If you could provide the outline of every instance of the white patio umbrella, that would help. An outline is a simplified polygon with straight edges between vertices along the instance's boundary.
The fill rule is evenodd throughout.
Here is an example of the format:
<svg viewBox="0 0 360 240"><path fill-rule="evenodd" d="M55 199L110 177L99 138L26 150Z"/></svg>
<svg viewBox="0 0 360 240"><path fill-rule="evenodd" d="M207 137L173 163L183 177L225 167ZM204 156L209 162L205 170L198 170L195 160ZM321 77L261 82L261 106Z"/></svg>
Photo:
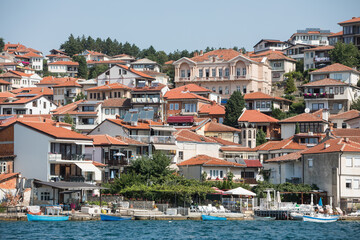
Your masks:
<svg viewBox="0 0 360 240"><path fill-rule="evenodd" d="M280 193L281 192L277 191L277 197L278 209L280 209L281 200Z"/></svg>
<svg viewBox="0 0 360 240"><path fill-rule="evenodd" d="M313 200L313 194L311 194L311 201L310 205L313 206L314 205Z"/></svg>
<svg viewBox="0 0 360 240"><path fill-rule="evenodd" d="M117 153L115 153L114 156L124 156L126 155L120 152Z"/></svg>
<svg viewBox="0 0 360 240"><path fill-rule="evenodd" d="M267 196L266 200L267 202L271 202L271 197L270 190L267 191Z"/></svg>
<svg viewBox="0 0 360 240"><path fill-rule="evenodd" d="M332 209L332 205L333 203L332 202L333 200L331 196L330 198L330 206Z"/></svg>
<svg viewBox="0 0 360 240"><path fill-rule="evenodd" d="M232 189L224 192L224 194L234 195L249 196L256 196L256 194L252 192L241 187L237 187L239 188Z"/></svg>

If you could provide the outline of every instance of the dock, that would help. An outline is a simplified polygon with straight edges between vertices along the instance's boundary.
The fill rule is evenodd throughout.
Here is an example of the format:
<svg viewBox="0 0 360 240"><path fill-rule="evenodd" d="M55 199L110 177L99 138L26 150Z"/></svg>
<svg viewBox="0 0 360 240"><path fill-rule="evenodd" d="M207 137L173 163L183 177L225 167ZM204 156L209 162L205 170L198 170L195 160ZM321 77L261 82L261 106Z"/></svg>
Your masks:
<svg viewBox="0 0 360 240"><path fill-rule="evenodd" d="M276 220L290 220L290 211L288 210L255 210L254 213L254 215L264 217L276 217Z"/></svg>

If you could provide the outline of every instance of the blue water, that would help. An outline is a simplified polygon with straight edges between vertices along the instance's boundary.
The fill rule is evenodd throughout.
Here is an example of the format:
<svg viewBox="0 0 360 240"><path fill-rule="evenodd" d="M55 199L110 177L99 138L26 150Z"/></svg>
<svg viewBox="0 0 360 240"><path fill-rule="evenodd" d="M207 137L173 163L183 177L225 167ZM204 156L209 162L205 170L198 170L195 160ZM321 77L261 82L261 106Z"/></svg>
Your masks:
<svg viewBox="0 0 360 240"><path fill-rule="evenodd" d="M65 239L173 239L220 239L224 240L231 239L335 239L360 239L360 222L313 223L292 221L224 221L214 222L192 221L132 221L110 222L93 221L83 222L8 222L0 221L0 239Z"/></svg>

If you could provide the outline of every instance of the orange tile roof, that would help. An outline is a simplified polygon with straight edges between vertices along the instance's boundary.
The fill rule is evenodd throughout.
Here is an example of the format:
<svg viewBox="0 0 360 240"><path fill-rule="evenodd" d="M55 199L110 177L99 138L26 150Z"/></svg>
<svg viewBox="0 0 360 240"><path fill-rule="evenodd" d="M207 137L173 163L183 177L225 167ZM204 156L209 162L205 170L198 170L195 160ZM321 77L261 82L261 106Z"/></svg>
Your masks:
<svg viewBox="0 0 360 240"><path fill-rule="evenodd" d="M4 173L0 174L0 182L2 182L14 177L18 176L20 174L18 173Z"/></svg>
<svg viewBox="0 0 360 240"><path fill-rule="evenodd" d="M220 166L239 167L246 167L246 165L233 162L231 162L221 159L212 157L205 155L198 155L194 157L177 164L179 166L199 165L206 166Z"/></svg>
<svg viewBox="0 0 360 240"><path fill-rule="evenodd" d="M124 107L131 108L131 99L127 98L110 98L112 99L107 99L103 101L102 106L103 107Z"/></svg>
<svg viewBox="0 0 360 240"><path fill-rule="evenodd" d="M31 97L21 97L15 96L16 100L15 98L13 102L5 101L8 99L1 99L2 101L0 103L2 105L14 105L27 103L37 99L43 96L42 94L38 94L38 95Z"/></svg>
<svg viewBox="0 0 360 240"><path fill-rule="evenodd" d="M331 132L334 136L339 137L360 137L360 129L355 129L348 128L344 129L333 129Z"/></svg>
<svg viewBox="0 0 360 240"><path fill-rule="evenodd" d="M345 83L340 80L331 79L329 78L324 78L326 79L316 80L318 81L313 81L303 85L301 86L326 86L343 85L349 85Z"/></svg>
<svg viewBox="0 0 360 240"><path fill-rule="evenodd" d="M285 60L289 61L296 62L296 60L292 58L285 56L284 53L283 53L279 51L272 51L270 50L268 51L256 54L252 54L251 57L251 59L260 58L267 57L268 60Z"/></svg>
<svg viewBox="0 0 360 240"><path fill-rule="evenodd" d="M29 52L21 56L29 57L30 59L30 57L34 58L34 57L38 58L42 58L44 57L40 55L33 52Z"/></svg>
<svg viewBox="0 0 360 240"><path fill-rule="evenodd" d="M173 63L174 61L175 60L170 60L164 63L165 65L169 65Z"/></svg>
<svg viewBox="0 0 360 240"><path fill-rule="evenodd" d="M228 61L240 55L242 55L241 53L232 49L218 49L220 50L216 50L208 52L200 56L198 56L190 58L192 61L197 62L202 62L206 60L209 60L209 57L215 55L220 59L222 59L226 61ZM247 58L246 56L243 57Z"/></svg>
<svg viewBox="0 0 360 240"><path fill-rule="evenodd" d="M311 72L310 73L310 74L315 73L319 73L334 72L338 72L351 71L359 73L357 70L355 70L352 68L339 63L335 63L331 65L329 65L320 69L315 70Z"/></svg>
<svg viewBox="0 0 360 240"><path fill-rule="evenodd" d="M352 17L352 19L344 21L337 23L339 24L342 25L340 24L353 23L360 22L360 17Z"/></svg>
<svg viewBox="0 0 360 240"><path fill-rule="evenodd" d="M56 109L52 111L54 115L61 115L66 114L75 110L76 109L77 109L79 103L86 101L84 100L78 100L80 101L73 102L63 106L59 107Z"/></svg>
<svg viewBox="0 0 360 240"><path fill-rule="evenodd" d="M118 64L116 65L127 70L142 77L150 79L155 79L155 78L148 75L140 71L135 70L132 68L130 68L124 65L123 65Z"/></svg>
<svg viewBox="0 0 360 240"><path fill-rule="evenodd" d="M276 123L280 121L276 119L260 112L259 110L245 110L240 117L239 116L238 122L243 122L262 123Z"/></svg>
<svg viewBox="0 0 360 240"><path fill-rule="evenodd" d="M92 164L97 167L106 167L107 165L96 161L92 161Z"/></svg>
<svg viewBox="0 0 360 240"><path fill-rule="evenodd" d="M29 77L33 75L34 74L28 74L18 71L11 70L8 72L15 74L19 76Z"/></svg>
<svg viewBox="0 0 360 240"><path fill-rule="evenodd" d="M244 99L247 100L265 99L272 100L278 100L290 102L293 102L289 100L284 98L278 97L273 97L269 95L262 92L254 92L252 93L247 93L244 95Z"/></svg>
<svg viewBox="0 0 360 240"><path fill-rule="evenodd" d="M67 77L61 78L57 78L52 76L49 76L45 77L38 83L35 85L55 85L64 83L68 81L76 81L77 79L78 78Z"/></svg>
<svg viewBox="0 0 360 240"><path fill-rule="evenodd" d="M274 50L265 50L267 51L263 51L256 53L254 51L250 52L247 53L248 56L253 57L260 57L260 56L264 57L272 53L281 54L283 54L283 52Z"/></svg>
<svg viewBox="0 0 360 240"><path fill-rule="evenodd" d="M0 98L4 98L13 97L16 95L10 92L0 92Z"/></svg>
<svg viewBox="0 0 360 240"><path fill-rule="evenodd" d="M329 45L327 46L319 46L314 48L306 49L302 50L305 52L316 51L330 50L334 49L334 46Z"/></svg>
<svg viewBox="0 0 360 240"><path fill-rule="evenodd" d="M233 142L223 139L220 137L207 137L217 142L223 146L234 146L239 147L242 145L234 142Z"/></svg>
<svg viewBox="0 0 360 240"><path fill-rule="evenodd" d="M342 36L343 35L343 31L340 31L336 33L331 34L333 35L327 36L330 38L331 37Z"/></svg>
<svg viewBox="0 0 360 240"><path fill-rule="evenodd" d="M214 102L210 103L212 104L205 104L202 106L200 108L198 112L200 114L217 115L225 115L225 107Z"/></svg>
<svg viewBox="0 0 360 240"><path fill-rule="evenodd" d="M167 86L163 84L160 84L160 83L156 86L151 86L139 87L135 87L131 90L135 92L151 91L160 91L165 87Z"/></svg>
<svg viewBox="0 0 360 240"><path fill-rule="evenodd" d="M177 141L187 142L191 142L210 143L216 143L218 142L212 139L195 133L187 129L180 129L174 134Z"/></svg>
<svg viewBox="0 0 360 240"><path fill-rule="evenodd" d="M241 130L236 128L232 127L222 124L215 122L211 121L207 123L206 122L204 131L207 132L241 132Z"/></svg>
<svg viewBox="0 0 360 240"><path fill-rule="evenodd" d="M8 72L0 74L0 77L3 78L17 78L21 79L21 76L10 72Z"/></svg>
<svg viewBox="0 0 360 240"><path fill-rule="evenodd" d="M334 139L331 139L317 145L303 152L302 154L317 154L333 152L360 152L360 143L350 140L348 140L344 138L338 138Z"/></svg>
<svg viewBox="0 0 360 240"><path fill-rule="evenodd" d="M164 96L164 98L165 98L169 100L190 99L198 99L203 100L209 102L211 102L211 100L193 93L186 91L180 91L180 92L177 90L170 90L169 92L168 90Z"/></svg>
<svg viewBox="0 0 360 240"><path fill-rule="evenodd" d="M256 151L267 151L271 150L273 146L277 145L280 141L268 141L265 143L260 145L253 149Z"/></svg>
<svg viewBox="0 0 360 240"><path fill-rule="evenodd" d="M78 62L68 61L57 61L55 62L50 63L47 65L63 65L74 66L78 66L79 64Z"/></svg>
<svg viewBox="0 0 360 240"><path fill-rule="evenodd" d="M144 129L148 130L150 129L150 125L153 126L158 125L162 125L162 123L152 121L148 120L147 120L143 122L138 121L137 124L137 126L132 126L129 124L125 122L121 119L107 119L104 121L109 121L125 128L130 129Z"/></svg>
<svg viewBox="0 0 360 240"><path fill-rule="evenodd" d="M126 62L121 60L111 60L97 61L89 60L88 59L87 64L126 64Z"/></svg>
<svg viewBox="0 0 360 240"><path fill-rule="evenodd" d="M93 139L93 143L95 146L98 145L104 146L105 145L129 145L125 142L120 140L120 139L113 137L110 136L106 134L104 135L89 135L87 136Z"/></svg>
<svg viewBox="0 0 360 240"><path fill-rule="evenodd" d="M312 114L308 113L304 113L299 115L298 115L279 121L279 123L289 123L306 122L322 122L326 123L326 121L321 118L317 117Z"/></svg>
<svg viewBox="0 0 360 240"><path fill-rule="evenodd" d="M272 143L268 145L266 145L268 151L269 150L279 150L283 149L292 150L300 150L307 149L307 146L305 145L299 144L298 142L294 141L294 137L292 135L292 137L279 141L272 141ZM261 149L262 150L264 150L264 148ZM260 147L259 149L260 151Z"/></svg>
<svg viewBox="0 0 360 240"><path fill-rule="evenodd" d="M53 87L53 88L62 87L82 87L81 85L76 82L78 81L68 81L61 83L54 86Z"/></svg>
<svg viewBox="0 0 360 240"><path fill-rule="evenodd" d="M24 88L14 89L9 92L11 92L17 95L28 94L34 94L49 95L53 95L53 90L49 88L45 87L26 87L28 88Z"/></svg>
<svg viewBox="0 0 360 240"><path fill-rule="evenodd" d="M2 79L0 79L0 85L10 85L10 83Z"/></svg>
<svg viewBox="0 0 360 240"><path fill-rule="evenodd" d="M86 140L91 141L93 140L89 137L73 131L60 127L53 126L53 124L47 123L41 123L29 122L17 121L17 123L18 123L31 128L38 131L55 138L60 139L67 139Z"/></svg>
<svg viewBox="0 0 360 240"><path fill-rule="evenodd" d="M196 92L212 92L211 90L207 89L196 84L185 84L187 85L180 86L170 90L173 91L181 91L179 92L183 91Z"/></svg>
<svg viewBox="0 0 360 240"><path fill-rule="evenodd" d="M291 153L277 157L271 159L265 160L266 163L270 162L282 162L291 161L295 161L301 158L302 153L307 150L303 150L299 151Z"/></svg>
<svg viewBox="0 0 360 240"><path fill-rule="evenodd" d="M340 114L330 116L329 120L340 119L349 119L353 118L358 117L360 116L360 111L356 110L349 110L349 111L342 113L338 113Z"/></svg>
<svg viewBox="0 0 360 240"><path fill-rule="evenodd" d="M99 86L98 87L88 88L87 91L92 91L103 90L107 91L105 90L113 90L122 89L131 90L133 89L125 85L118 83L111 83L111 84Z"/></svg>
<svg viewBox="0 0 360 240"><path fill-rule="evenodd" d="M239 146L231 146L227 145L229 146L224 146L220 148L221 151L232 152L256 152L256 149L255 148L251 148Z"/></svg>
<svg viewBox="0 0 360 240"><path fill-rule="evenodd" d="M244 161L247 167L254 167L259 168L263 167L263 166L259 160L257 159L244 159Z"/></svg>
<svg viewBox="0 0 360 240"><path fill-rule="evenodd" d="M128 145L139 146L147 146L148 144L142 142L129 138L121 136L117 136L116 138L127 143Z"/></svg>

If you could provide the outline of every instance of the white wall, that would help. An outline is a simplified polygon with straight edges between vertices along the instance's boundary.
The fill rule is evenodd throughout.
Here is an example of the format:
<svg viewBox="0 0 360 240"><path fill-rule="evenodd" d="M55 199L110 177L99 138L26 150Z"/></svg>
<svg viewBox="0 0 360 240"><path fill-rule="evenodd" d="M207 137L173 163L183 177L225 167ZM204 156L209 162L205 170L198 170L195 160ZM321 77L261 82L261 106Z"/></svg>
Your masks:
<svg viewBox="0 0 360 240"><path fill-rule="evenodd" d="M128 134L126 134L122 127L108 121L105 121L101 123L103 124L97 126L90 134L93 135L102 135L107 134L113 137L118 136L123 136L128 137Z"/></svg>
<svg viewBox="0 0 360 240"><path fill-rule="evenodd" d="M281 124L281 137L282 139L286 139L294 135L295 134L295 130L296 126L294 123L291 123L287 124Z"/></svg>
<svg viewBox="0 0 360 240"><path fill-rule="evenodd" d="M105 85L106 81L109 81L109 84L114 83L120 83L129 87L134 87L135 85L135 78L139 78L139 75L138 75L126 70L126 75L125 73L124 75L122 71L126 69L119 68L121 67L115 65L107 71L99 75L97 79L98 79L98 86L100 86ZM119 69L122 69L121 74L119 74ZM109 70L109 75L104 74L107 72L108 72Z"/></svg>
<svg viewBox="0 0 360 240"><path fill-rule="evenodd" d="M186 142L181 142L177 141L176 144L178 148L175 158L178 164L179 163L189 159L197 155L204 154L202 155L207 155L212 157L219 158L219 153L220 145L216 143L206 143ZM183 159L182 161L179 157L179 151L183 151Z"/></svg>

